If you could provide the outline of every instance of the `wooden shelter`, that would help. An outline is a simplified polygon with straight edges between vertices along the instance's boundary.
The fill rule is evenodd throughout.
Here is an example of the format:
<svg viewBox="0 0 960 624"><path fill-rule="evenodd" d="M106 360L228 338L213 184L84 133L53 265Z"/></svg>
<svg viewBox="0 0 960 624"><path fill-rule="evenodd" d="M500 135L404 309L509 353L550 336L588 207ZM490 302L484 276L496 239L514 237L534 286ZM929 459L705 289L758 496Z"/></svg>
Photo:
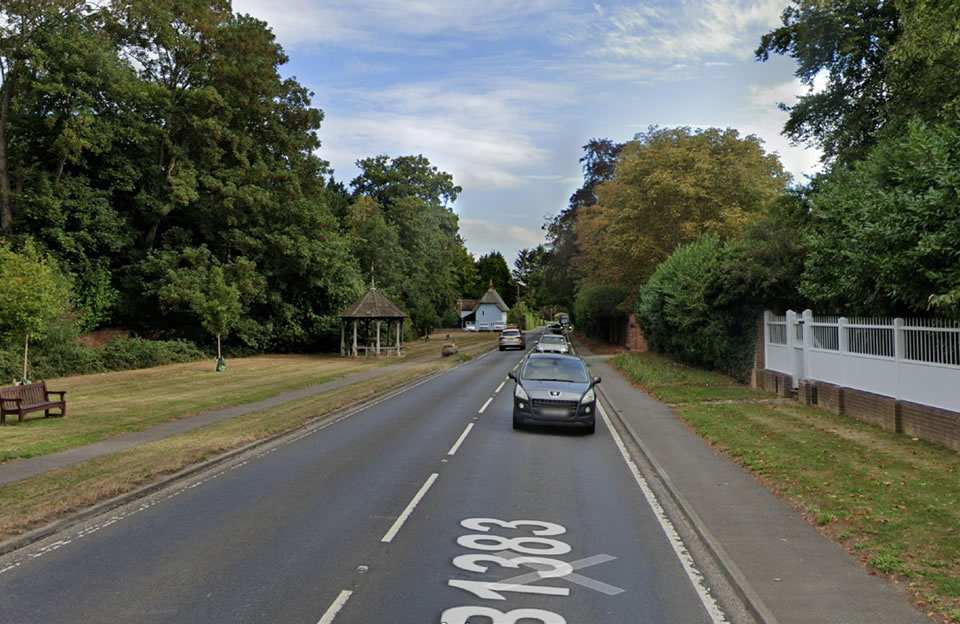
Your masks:
<svg viewBox="0 0 960 624"><path fill-rule="evenodd" d="M394 352L398 358L403 355L403 321L410 317L378 291L374 285L367 292L339 315L341 322L341 356L357 357L362 350L365 356L372 352L378 356L382 353ZM352 320L352 342L349 346L346 341L347 326ZM383 322L387 323L385 342L381 343L381 330ZM363 323L363 336L358 343L358 326ZM375 322L375 338L370 331ZM391 331L394 325L397 331ZM395 335L395 341L391 340Z"/></svg>

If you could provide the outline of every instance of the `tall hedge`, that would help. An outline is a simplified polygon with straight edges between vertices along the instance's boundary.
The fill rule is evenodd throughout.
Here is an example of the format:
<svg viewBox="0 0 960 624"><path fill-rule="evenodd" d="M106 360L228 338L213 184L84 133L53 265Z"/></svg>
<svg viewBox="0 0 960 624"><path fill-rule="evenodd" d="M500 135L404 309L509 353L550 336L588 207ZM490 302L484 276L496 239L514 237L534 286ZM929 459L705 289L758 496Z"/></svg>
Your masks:
<svg viewBox="0 0 960 624"><path fill-rule="evenodd" d="M574 308L574 321L578 329L585 332L590 338L601 340L609 340L618 325L626 321L628 314L622 305L631 293L629 287L610 284L600 284L581 287L576 294Z"/></svg>
<svg viewBox="0 0 960 624"><path fill-rule="evenodd" d="M667 260L660 264L651 278L640 290L635 310L649 347L655 351L687 364L721 371L742 381L748 380L751 371L756 334L756 318L761 308L727 296L725 274L727 248L718 236L704 236L689 244L680 246Z"/></svg>

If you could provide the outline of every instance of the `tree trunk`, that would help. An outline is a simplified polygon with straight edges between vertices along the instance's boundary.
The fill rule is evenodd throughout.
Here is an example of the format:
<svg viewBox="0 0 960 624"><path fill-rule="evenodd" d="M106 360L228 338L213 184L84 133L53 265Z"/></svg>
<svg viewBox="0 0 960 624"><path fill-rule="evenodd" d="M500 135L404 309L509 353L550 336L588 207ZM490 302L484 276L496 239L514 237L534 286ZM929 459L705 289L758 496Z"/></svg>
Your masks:
<svg viewBox="0 0 960 624"><path fill-rule="evenodd" d="M23 375L21 379L21 383L24 383L27 379L28 355L29 333L26 334L25 343L24 358Z"/></svg>
<svg viewBox="0 0 960 624"><path fill-rule="evenodd" d="M222 359L221 348L221 335L217 333L218 358L219 359L217 360Z"/></svg>
<svg viewBox="0 0 960 624"><path fill-rule="evenodd" d="M11 190L7 149L8 141L6 133L11 93L15 77L11 71L5 78L3 86L0 90L0 233L6 234L10 232L12 221Z"/></svg>

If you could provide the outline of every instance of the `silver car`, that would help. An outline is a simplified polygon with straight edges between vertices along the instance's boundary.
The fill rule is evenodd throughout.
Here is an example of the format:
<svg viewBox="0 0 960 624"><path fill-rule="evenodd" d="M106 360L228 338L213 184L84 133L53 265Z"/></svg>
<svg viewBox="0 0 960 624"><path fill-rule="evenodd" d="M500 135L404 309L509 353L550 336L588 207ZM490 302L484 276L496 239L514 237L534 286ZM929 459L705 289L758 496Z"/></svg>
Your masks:
<svg viewBox="0 0 960 624"><path fill-rule="evenodd" d="M543 424L581 427L589 434L595 432L596 414L596 394L593 387L601 381L599 377L591 378L583 360L578 357L565 355L532 353L524 361L519 373L510 372L509 377L515 381L513 416L513 429L519 429L528 424Z"/></svg>
<svg viewBox="0 0 960 624"><path fill-rule="evenodd" d="M564 336L551 334L544 334L537 343L536 347L536 351L540 353L553 353L566 354L570 352L569 345Z"/></svg>

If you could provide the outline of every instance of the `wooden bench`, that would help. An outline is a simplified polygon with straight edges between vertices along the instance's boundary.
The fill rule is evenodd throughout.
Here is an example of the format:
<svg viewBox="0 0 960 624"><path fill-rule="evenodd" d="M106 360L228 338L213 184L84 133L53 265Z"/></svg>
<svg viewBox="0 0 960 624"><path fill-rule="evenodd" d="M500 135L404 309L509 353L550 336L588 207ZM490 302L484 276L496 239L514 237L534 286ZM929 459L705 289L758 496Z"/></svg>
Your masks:
<svg viewBox="0 0 960 624"><path fill-rule="evenodd" d="M45 411L45 417L55 416L64 417L66 412L65 391L49 391L44 382L0 388L0 425L6 425L6 414L18 414L18 422L22 424L25 414L35 411ZM59 408L60 414L51 414L50 409ZM59 395L59 400L51 400L51 395Z"/></svg>

